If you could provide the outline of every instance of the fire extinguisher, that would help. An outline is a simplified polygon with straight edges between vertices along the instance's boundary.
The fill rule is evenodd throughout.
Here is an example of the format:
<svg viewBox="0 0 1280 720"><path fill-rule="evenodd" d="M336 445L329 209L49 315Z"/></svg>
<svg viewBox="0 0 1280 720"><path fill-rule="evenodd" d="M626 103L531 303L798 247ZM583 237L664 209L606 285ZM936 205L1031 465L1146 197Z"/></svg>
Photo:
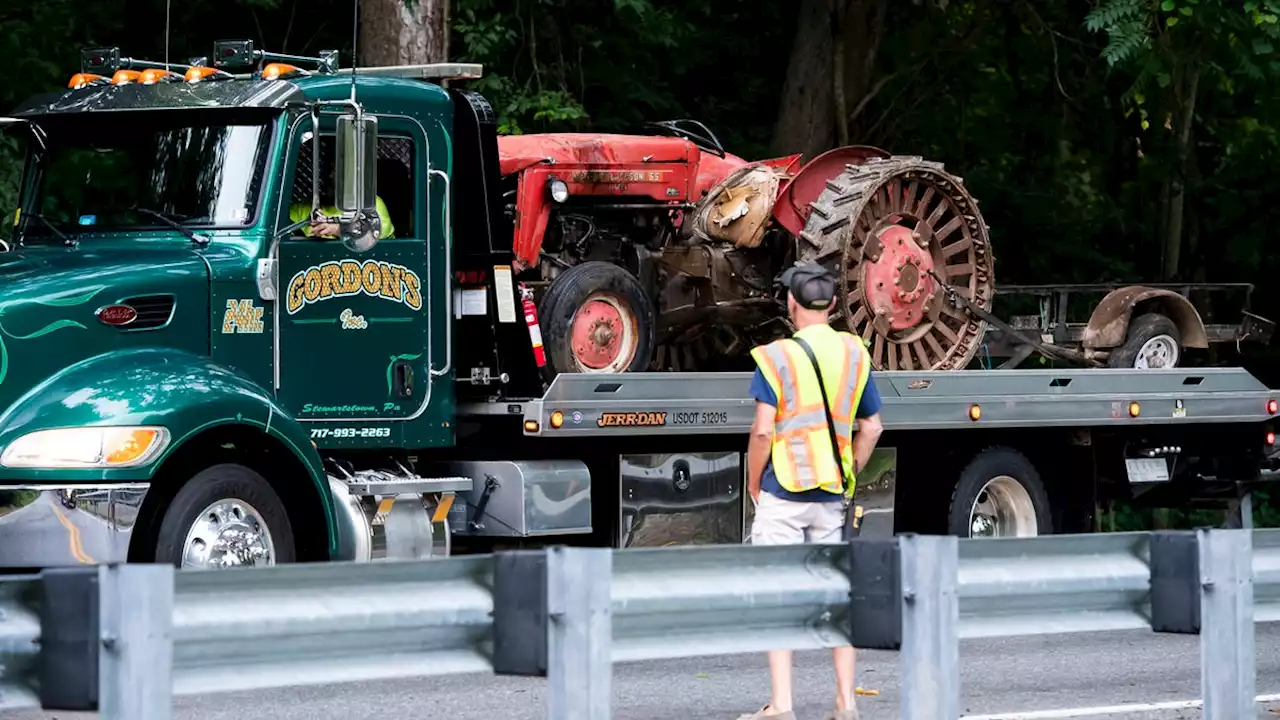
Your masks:
<svg viewBox="0 0 1280 720"><path fill-rule="evenodd" d="M536 305L533 299L533 292L523 283L519 283L519 289L522 300L522 306L534 356L535 362L544 380L549 380L546 356L542 341Z"/></svg>

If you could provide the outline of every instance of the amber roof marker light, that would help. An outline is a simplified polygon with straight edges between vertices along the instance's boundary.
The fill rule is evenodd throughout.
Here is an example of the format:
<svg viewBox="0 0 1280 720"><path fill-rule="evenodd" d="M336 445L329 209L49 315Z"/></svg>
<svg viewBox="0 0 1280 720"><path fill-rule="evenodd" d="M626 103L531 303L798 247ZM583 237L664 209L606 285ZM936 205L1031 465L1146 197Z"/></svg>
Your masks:
<svg viewBox="0 0 1280 720"><path fill-rule="evenodd" d="M189 83L194 83L207 80L212 81L217 80L230 79L234 77L231 74L213 67L200 65L194 65L187 70L184 76L184 80Z"/></svg>

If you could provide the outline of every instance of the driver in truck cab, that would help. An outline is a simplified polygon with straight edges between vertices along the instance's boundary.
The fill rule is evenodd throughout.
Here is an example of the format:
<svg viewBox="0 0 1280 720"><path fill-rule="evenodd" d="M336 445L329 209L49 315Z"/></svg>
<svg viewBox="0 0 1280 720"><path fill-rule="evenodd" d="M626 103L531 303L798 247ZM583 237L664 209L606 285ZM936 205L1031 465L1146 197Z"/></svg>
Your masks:
<svg viewBox="0 0 1280 720"><path fill-rule="evenodd" d="M324 216L331 217L340 215L341 211L331 204L324 204L325 200L332 201L331 193L334 186L334 165L331 159L333 141L332 136L322 137L321 166L321 205L319 209ZM311 159L310 152L310 137L306 137L296 165L294 186L307 185L309 196ZM301 230L305 237L334 238L339 237L340 231L339 224L335 222L313 220L309 225L304 225ZM395 227L386 205L381 196L376 196L376 209L380 218L379 240L394 238ZM308 219L311 214L311 205L309 201L291 203L289 215L290 223L297 223Z"/></svg>
<svg viewBox="0 0 1280 720"><path fill-rule="evenodd" d="M306 237L335 238L339 237L339 226L337 222L318 222L314 220L308 225L304 225L301 230ZM381 221L379 236L380 240L394 238L394 226L384 202L380 196L376 198L376 208ZM290 206L290 219L292 223L302 222L310 216L311 208L310 203L295 203ZM341 214L340 210L331 205L321 205L320 212L327 216L336 216Z"/></svg>

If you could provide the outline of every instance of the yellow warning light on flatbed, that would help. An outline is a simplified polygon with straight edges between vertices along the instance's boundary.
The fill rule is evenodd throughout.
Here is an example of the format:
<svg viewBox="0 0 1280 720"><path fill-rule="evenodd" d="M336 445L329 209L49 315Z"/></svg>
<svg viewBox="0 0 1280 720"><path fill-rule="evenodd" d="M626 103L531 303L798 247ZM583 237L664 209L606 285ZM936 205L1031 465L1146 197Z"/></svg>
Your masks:
<svg viewBox="0 0 1280 720"><path fill-rule="evenodd" d="M559 428L563 425L564 415L562 411L557 410L552 412L549 419L552 428Z"/></svg>
<svg viewBox="0 0 1280 720"><path fill-rule="evenodd" d="M524 423L524 428L526 432L533 433L538 432L539 428L539 423L535 420L526 420Z"/></svg>
<svg viewBox="0 0 1280 720"><path fill-rule="evenodd" d="M969 409L969 415L970 419L974 421L978 421L981 417L981 410L980 405L976 404L972 404Z"/></svg>
<svg viewBox="0 0 1280 720"><path fill-rule="evenodd" d="M1133 401L1129 403L1128 411L1129 415L1134 418L1139 417L1141 410L1141 406L1137 401Z"/></svg>

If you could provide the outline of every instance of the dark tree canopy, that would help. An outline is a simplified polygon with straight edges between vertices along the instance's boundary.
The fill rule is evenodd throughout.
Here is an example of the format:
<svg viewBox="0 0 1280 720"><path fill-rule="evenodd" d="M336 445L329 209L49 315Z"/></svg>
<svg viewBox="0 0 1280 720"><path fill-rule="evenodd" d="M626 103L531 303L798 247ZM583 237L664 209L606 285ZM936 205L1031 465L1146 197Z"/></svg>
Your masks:
<svg viewBox="0 0 1280 720"><path fill-rule="evenodd" d="M361 0L364 23L358 34L362 60L377 63L446 58L485 63L487 76L476 84L498 108L504 133L564 129L636 131L649 120L689 117L708 123L735 154L757 158L789 152L813 154L844 140L937 160L964 177L992 228L999 283L1186 280L1249 281L1259 284L1253 307L1264 316L1280 316L1276 290L1268 280L1278 266L1268 251L1280 153L1279 85L1280 3L1267 0L812 0L782 3L753 0ZM337 47L349 63L355 6L346 0L194 0L169 6L170 35L165 36L166 4L157 0L129 0L124 3L17 0L0 13L0 102L8 109L32 92L61 87L77 69L79 47L94 44L120 45L128 55L157 58L183 59L208 52L214 39L249 37L262 47L299 54ZM18 165L12 138L0 138L0 204L11 209Z"/></svg>

